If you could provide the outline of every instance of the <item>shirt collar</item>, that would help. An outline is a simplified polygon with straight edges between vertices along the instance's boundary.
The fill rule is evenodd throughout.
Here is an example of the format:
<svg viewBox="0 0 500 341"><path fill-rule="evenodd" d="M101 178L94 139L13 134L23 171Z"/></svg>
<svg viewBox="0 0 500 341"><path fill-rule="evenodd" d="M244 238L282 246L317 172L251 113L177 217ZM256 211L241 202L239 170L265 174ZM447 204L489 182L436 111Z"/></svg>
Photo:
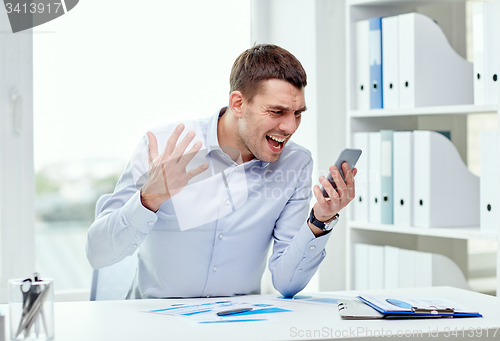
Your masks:
<svg viewBox="0 0 500 341"><path fill-rule="evenodd" d="M222 149L221 149L218 141L217 132L217 126L219 118L223 116L227 109L227 107L222 107L215 115L211 116L208 122L207 129L206 144L209 155L213 151L219 151L223 153ZM269 164L269 162L264 162L260 160L254 159L250 161L250 163L257 162L257 163L261 169L266 168Z"/></svg>
<svg viewBox="0 0 500 341"><path fill-rule="evenodd" d="M224 114L226 107L222 108L220 111L210 117L208 123L207 128L206 145L209 153L210 153L214 150L221 150L220 146L219 145L217 134L217 129L218 119Z"/></svg>

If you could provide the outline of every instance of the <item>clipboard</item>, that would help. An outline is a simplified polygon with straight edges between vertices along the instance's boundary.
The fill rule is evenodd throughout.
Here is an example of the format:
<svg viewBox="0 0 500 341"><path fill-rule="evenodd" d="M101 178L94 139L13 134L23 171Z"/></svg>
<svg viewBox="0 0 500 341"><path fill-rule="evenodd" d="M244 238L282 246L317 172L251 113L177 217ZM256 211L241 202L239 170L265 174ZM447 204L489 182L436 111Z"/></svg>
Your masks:
<svg viewBox="0 0 500 341"><path fill-rule="evenodd" d="M453 318L476 317L483 317L480 313L471 311L471 310L457 303L447 299L433 298L417 299L405 297L368 296L356 296L359 300L379 313L383 315L383 318Z"/></svg>
<svg viewBox="0 0 500 341"><path fill-rule="evenodd" d="M446 316L440 316L434 315L430 316L424 315L400 315L384 314L378 311L362 301L358 299L359 300L343 300L338 302L339 315L345 320L361 320L384 319L406 319L441 318Z"/></svg>

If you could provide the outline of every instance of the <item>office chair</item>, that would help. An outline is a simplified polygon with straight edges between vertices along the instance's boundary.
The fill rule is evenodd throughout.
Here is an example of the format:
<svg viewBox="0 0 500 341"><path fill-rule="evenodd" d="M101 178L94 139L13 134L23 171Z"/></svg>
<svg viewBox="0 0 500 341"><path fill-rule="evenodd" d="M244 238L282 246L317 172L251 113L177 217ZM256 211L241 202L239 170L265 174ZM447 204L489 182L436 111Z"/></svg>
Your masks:
<svg viewBox="0 0 500 341"><path fill-rule="evenodd" d="M99 269L93 269L91 288L90 301L104 300L118 300L125 299L136 271L137 263L137 251L131 256L127 257L118 263ZM104 194L96 201L95 218L99 215L106 201L110 198L112 194Z"/></svg>

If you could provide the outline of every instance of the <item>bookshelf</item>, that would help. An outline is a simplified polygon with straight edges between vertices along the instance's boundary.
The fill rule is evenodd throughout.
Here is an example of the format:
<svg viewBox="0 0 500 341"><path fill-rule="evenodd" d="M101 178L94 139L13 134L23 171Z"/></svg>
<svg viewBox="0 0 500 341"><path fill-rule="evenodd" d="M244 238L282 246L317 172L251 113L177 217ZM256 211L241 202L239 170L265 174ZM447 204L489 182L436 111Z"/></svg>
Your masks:
<svg viewBox="0 0 500 341"><path fill-rule="evenodd" d="M384 224L360 222L350 222L350 229L373 231L387 232L411 235L429 236L447 238L451 238L467 240L470 239L482 240L497 241L497 235L492 233L485 233L480 231L478 226L471 226L451 228L427 228L411 226L404 226L388 224Z"/></svg>
<svg viewBox="0 0 500 341"><path fill-rule="evenodd" d="M423 115L465 115L477 113L497 113L498 109L496 105L456 105L452 106L445 106L423 107L408 109L385 109L363 110L350 110L349 113L350 118L359 118L382 117L416 116Z"/></svg>
<svg viewBox="0 0 500 341"><path fill-rule="evenodd" d="M432 1L378 0L346 0L345 15L347 90L346 102L347 111L346 118L347 145L352 146L352 133L378 131L382 129L405 130L447 130L451 132L452 141L466 164L467 158L467 115L483 113L498 113L498 105L455 105L423 107L408 109L391 109L355 110L353 85L355 70L354 53L355 55L354 32L355 22L373 17L398 15L413 12L422 13L443 24L442 28L453 48L462 56L466 58L465 43L465 2L449 0ZM467 240L498 241L498 234L481 232L479 226L443 228L427 228L370 223L348 220L346 228L346 289L350 290L354 289L354 243L361 243L380 245L388 245L415 250L442 254L452 259L467 277L468 270L467 255ZM497 261L497 279L500 274L500 262ZM500 295L500 281L497 281L497 295ZM500 253L497 249L497 260Z"/></svg>

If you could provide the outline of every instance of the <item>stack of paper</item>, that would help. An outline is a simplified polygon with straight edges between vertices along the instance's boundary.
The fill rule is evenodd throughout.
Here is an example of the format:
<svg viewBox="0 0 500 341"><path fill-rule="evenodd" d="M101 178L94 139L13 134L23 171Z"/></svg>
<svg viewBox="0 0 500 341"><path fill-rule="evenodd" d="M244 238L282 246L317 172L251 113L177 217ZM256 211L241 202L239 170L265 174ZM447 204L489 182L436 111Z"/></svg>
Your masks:
<svg viewBox="0 0 500 341"><path fill-rule="evenodd" d="M144 312L173 316L177 317L188 323L200 323L204 324L221 323L250 322L267 321L273 318L274 314L292 311L269 304L260 304L228 300L223 301L209 302L194 304L175 304L162 309L148 310Z"/></svg>

